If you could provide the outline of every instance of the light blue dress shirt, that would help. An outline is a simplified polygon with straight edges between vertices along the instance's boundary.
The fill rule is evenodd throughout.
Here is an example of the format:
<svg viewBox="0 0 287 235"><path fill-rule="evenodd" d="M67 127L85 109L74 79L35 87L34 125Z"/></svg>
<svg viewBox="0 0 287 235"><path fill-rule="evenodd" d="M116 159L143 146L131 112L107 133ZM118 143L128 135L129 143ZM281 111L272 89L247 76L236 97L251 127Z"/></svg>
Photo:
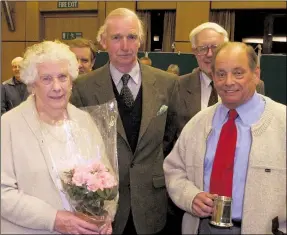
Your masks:
<svg viewBox="0 0 287 235"><path fill-rule="evenodd" d="M236 118L235 122L237 129L237 140L235 153L233 177L232 200L233 198L232 207L232 219L237 220L242 220L242 215L243 203L247 169L248 167L249 154L251 145L251 125L256 123L260 118L264 110L265 104L264 99L255 92L251 99L239 106L236 110L239 116ZM207 149L204 162L204 191L209 192L210 178L217 145L223 124L227 121L229 109L222 104L219 104L215 113L212 124L212 131L207 140Z"/></svg>

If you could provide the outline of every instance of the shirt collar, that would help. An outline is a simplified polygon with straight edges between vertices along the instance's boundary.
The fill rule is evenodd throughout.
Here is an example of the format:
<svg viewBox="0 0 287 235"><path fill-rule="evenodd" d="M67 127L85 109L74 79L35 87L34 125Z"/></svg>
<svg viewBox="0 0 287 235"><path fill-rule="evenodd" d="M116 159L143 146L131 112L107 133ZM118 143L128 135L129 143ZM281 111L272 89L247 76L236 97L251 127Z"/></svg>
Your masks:
<svg viewBox="0 0 287 235"><path fill-rule="evenodd" d="M22 82L18 80L17 80L15 76L13 76L13 79L14 85L21 84L22 84Z"/></svg>
<svg viewBox="0 0 287 235"><path fill-rule="evenodd" d="M201 70L200 75L200 77L203 85L207 88L210 84L212 80L203 72Z"/></svg>
<svg viewBox="0 0 287 235"><path fill-rule="evenodd" d="M245 103L241 105L236 109L239 115L243 122L244 123L248 125L251 125L257 121L255 120L258 120L260 112L259 112L262 106L261 104L265 105L263 100L257 92L255 91L254 95Z"/></svg>
<svg viewBox="0 0 287 235"><path fill-rule="evenodd" d="M265 104L263 100L257 92L255 91L254 95L245 103L236 108L236 110L239 116L238 117L243 123L247 125L251 125L255 123L258 120L260 113L259 111L261 107L261 104ZM219 120L221 120L222 124L223 124L227 117L229 110L224 104L220 104L219 107Z"/></svg>
<svg viewBox="0 0 287 235"><path fill-rule="evenodd" d="M112 78L116 86L120 83L121 79L121 77L125 74L121 72L111 63L109 63L110 71ZM139 77L138 75L140 71L140 67L138 62L137 61L135 65L128 74L130 75L133 81L137 84L139 83Z"/></svg>

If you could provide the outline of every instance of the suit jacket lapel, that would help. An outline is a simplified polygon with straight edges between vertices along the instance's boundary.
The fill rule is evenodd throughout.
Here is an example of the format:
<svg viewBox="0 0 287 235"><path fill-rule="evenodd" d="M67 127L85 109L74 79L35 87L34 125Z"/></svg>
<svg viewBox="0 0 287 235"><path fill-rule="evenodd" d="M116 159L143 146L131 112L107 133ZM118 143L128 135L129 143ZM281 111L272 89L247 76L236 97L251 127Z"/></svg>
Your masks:
<svg viewBox="0 0 287 235"><path fill-rule="evenodd" d="M37 112L34 101L34 97L33 96L29 96L26 103L23 103L24 107L23 108L22 114L24 119L25 119L27 124L35 136L39 143L39 145L45 159L51 178L54 183L56 187L58 191L57 185L56 176L53 170L53 167L52 160L43 135L41 129L40 122L38 118Z"/></svg>
<svg viewBox="0 0 287 235"><path fill-rule="evenodd" d="M185 98L185 105L187 110L191 110L190 107L191 105L192 107L192 111L193 109L195 114L196 113L201 110L201 88L200 75L200 71L199 69L195 72L197 73L192 74L190 79L189 80L189 85L186 86L186 95L184 96Z"/></svg>
<svg viewBox="0 0 287 235"><path fill-rule="evenodd" d="M95 81L95 97L98 102L98 104L102 104L107 102L113 99L115 99L115 95L114 95L110 72L109 67L109 63L107 63L107 64L103 66L101 75L99 75ZM128 143L128 142L123 125L121 118L119 113L118 112L117 127L117 131L126 142Z"/></svg>
<svg viewBox="0 0 287 235"><path fill-rule="evenodd" d="M140 130L138 140L138 144L146 131L150 122L156 115L156 113L162 103L158 96L158 91L156 88L156 79L153 74L149 73L145 67L140 65L141 69L142 87L142 116Z"/></svg>

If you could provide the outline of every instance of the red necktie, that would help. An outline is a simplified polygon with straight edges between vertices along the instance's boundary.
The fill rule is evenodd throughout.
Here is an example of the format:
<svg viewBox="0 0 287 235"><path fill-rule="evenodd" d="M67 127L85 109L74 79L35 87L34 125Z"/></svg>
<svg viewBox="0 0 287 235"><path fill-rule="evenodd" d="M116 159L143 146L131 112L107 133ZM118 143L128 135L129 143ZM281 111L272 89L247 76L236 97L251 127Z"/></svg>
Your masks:
<svg viewBox="0 0 287 235"><path fill-rule="evenodd" d="M237 131L235 123L235 119L236 119L238 115L236 110L229 110L229 116L228 120L223 126L220 135L214 159L212 171L210 181L210 193L218 194L220 196L225 196L230 197L232 196L232 192L233 172L235 151L236 147L237 135Z"/></svg>

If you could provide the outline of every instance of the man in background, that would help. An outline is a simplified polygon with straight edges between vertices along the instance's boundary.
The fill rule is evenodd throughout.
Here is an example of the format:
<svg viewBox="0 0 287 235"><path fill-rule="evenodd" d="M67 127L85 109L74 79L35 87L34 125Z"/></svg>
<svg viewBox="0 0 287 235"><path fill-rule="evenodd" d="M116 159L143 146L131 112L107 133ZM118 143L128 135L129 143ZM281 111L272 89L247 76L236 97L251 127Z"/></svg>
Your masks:
<svg viewBox="0 0 287 235"><path fill-rule="evenodd" d="M147 65L152 66L152 60L150 58L145 56L146 57L142 57L139 59L140 63Z"/></svg>
<svg viewBox="0 0 287 235"><path fill-rule="evenodd" d="M13 77L9 79L2 83L1 90L1 115L6 112L17 106L28 97L29 94L27 90L26 84L23 83L20 78L20 71L19 73L20 68L19 66L23 59L22 57L17 57L13 59L11 63L12 67Z"/></svg>
<svg viewBox="0 0 287 235"><path fill-rule="evenodd" d="M167 72L175 74L179 76L180 74L180 70L178 65L176 64L170 64L167 69Z"/></svg>
<svg viewBox="0 0 287 235"><path fill-rule="evenodd" d="M79 74L82 75L87 73L93 70L93 68L96 58L95 59L96 53L96 48L93 42L90 40L82 38L77 38L72 40L67 44L70 46L70 50L75 53L76 56L79 64Z"/></svg>
<svg viewBox="0 0 287 235"><path fill-rule="evenodd" d="M188 121L198 112L214 104L218 101L218 96L213 84L211 73L211 62L215 49L222 44L229 41L228 34L226 30L218 24L211 22L207 22L198 26L191 31L189 37L192 47L192 51L196 58L199 67L194 69L190 74L183 75L179 81L180 85L180 100L181 104L180 117L180 131ZM264 84L262 80L260 80L256 88L258 93L264 94Z"/></svg>

